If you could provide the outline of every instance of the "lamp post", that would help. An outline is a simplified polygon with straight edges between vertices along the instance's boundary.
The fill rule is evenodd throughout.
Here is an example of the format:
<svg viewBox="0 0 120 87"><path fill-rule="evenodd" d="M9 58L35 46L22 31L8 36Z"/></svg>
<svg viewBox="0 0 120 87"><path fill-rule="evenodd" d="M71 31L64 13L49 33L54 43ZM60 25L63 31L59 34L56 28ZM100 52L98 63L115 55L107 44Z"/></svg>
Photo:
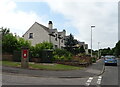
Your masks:
<svg viewBox="0 0 120 87"><path fill-rule="evenodd" d="M91 27L91 58L92 56L92 29L96 27L93 25Z"/></svg>
<svg viewBox="0 0 120 87"><path fill-rule="evenodd" d="M98 42L98 60L100 55L99 49L99 46L100 42Z"/></svg>

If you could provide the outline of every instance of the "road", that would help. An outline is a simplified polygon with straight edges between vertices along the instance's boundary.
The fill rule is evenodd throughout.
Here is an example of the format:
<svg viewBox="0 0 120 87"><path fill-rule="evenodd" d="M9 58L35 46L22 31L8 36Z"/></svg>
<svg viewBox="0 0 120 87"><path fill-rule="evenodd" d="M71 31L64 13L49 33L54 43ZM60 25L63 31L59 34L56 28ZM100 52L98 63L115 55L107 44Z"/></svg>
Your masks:
<svg viewBox="0 0 120 87"><path fill-rule="evenodd" d="M33 77L22 75L17 75L13 74L3 73L2 77L3 77L2 81L3 85L80 85L89 86L94 85L98 87L102 87L102 85L109 85L106 87L119 87L117 86L119 81L118 80L118 75L119 77L118 72L119 72L118 69L120 66L120 62L119 60L118 66L105 66L105 71L102 75L98 76L91 77L81 78L55 78L49 77L51 78L43 77Z"/></svg>

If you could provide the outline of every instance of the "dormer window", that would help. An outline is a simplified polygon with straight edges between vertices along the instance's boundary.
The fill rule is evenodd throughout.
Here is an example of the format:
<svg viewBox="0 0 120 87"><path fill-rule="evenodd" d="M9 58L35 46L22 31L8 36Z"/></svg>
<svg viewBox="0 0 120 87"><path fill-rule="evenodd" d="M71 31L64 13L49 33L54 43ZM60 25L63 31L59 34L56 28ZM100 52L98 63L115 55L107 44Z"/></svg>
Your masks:
<svg viewBox="0 0 120 87"><path fill-rule="evenodd" d="M33 39L33 33L29 33L29 39Z"/></svg>

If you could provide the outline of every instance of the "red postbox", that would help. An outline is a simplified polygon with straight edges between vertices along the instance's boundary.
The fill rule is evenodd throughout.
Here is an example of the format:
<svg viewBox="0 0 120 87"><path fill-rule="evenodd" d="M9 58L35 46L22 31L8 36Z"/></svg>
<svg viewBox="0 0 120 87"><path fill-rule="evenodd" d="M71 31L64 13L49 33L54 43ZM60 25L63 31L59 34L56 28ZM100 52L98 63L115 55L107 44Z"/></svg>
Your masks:
<svg viewBox="0 0 120 87"><path fill-rule="evenodd" d="M23 50L22 54L23 52L22 56L24 57L21 58L27 58L28 54L28 51L27 53L28 50Z"/></svg>
<svg viewBox="0 0 120 87"><path fill-rule="evenodd" d="M21 50L21 67L24 68L28 68L29 66L29 48L27 47L22 47Z"/></svg>

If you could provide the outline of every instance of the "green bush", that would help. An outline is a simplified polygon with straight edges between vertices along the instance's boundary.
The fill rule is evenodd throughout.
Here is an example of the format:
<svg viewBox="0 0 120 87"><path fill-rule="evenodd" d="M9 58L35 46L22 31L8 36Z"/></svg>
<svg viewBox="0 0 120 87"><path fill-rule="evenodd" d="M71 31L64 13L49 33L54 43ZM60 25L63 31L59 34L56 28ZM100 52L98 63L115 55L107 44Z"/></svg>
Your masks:
<svg viewBox="0 0 120 87"><path fill-rule="evenodd" d="M16 50L19 51L17 50L21 51L21 47L24 46L26 46L30 48L31 44L31 43L23 38L19 38L17 39L15 35L14 37L12 33L8 33L10 34L5 34L3 37L2 41L2 45L3 51L2 49L3 53L8 53L13 54L14 50Z"/></svg>
<svg viewBox="0 0 120 87"><path fill-rule="evenodd" d="M30 56L34 57L39 58L37 57L42 57L42 51L45 49L53 49L53 44L48 42L45 42L37 44L35 46L31 46L30 50L32 55Z"/></svg>
<svg viewBox="0 0 120 87"><path fill-rule="evenodd" d="M31 46L31 42L27 40L26 40L23 38L19 38L18 41L18 45L17 43L18 47L17 45L19 51L20 49L21 51L21 47L24 47L22 46L30 48Z"/></svg>
<svg viewBox="0 0 120 87"><path fill-rule="evenodd" d="M7 34L3 36L2 43L2 52L5 53L9 53L13 54L13 51L18 49L18 42L16 38L16 37L13 36L13 34Z"/></svg>
<svg viewBox="0 0 120 87"><path fill-rule="evenodd" d="M68 61L72 59L72 54L69 52L63 49L55 49L53 52L53 56L54 54L53 59L55 61Z"/></svg>
<svg viewBox="0 0 120 87"><path fill-rule="evenodd" d="M94 57L92 57L92 62L95 63L96 62L96 58Z"/></svg>

